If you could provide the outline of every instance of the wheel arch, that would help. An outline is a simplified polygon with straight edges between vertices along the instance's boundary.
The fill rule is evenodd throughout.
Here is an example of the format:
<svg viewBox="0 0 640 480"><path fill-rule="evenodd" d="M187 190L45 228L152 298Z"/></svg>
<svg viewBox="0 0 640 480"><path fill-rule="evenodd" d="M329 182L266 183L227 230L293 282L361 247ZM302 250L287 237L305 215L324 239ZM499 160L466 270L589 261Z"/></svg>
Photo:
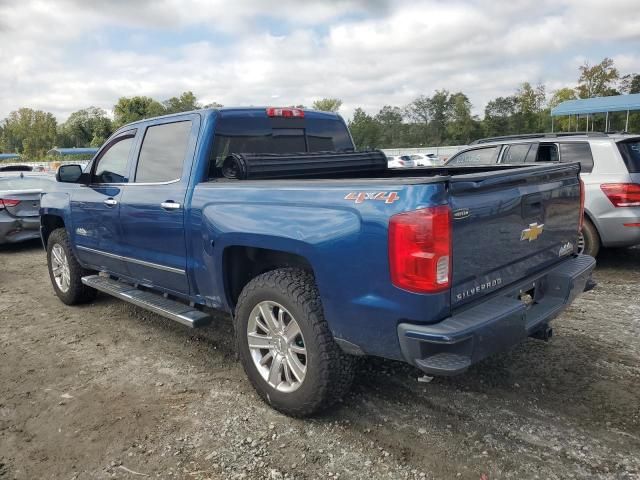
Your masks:
<svg viewBox="0 0 640 480"><path fill-rule="evenodd" d="M290 267L303 269L314 275L313 267L306 257L292 252L252 246L233 245L225 247L222 258L224 290L228 304L233 312L243 288L254 278L263 273L273 270Z"/></svg>
<svg viewBox="0 0 640 480"><path fill-rule="evenodd" d="M66 228L64 220L61 216L52 214L44 214L40 216L41 230L41 237L45 249L50 235L53 231L59 228Z"/></svg>

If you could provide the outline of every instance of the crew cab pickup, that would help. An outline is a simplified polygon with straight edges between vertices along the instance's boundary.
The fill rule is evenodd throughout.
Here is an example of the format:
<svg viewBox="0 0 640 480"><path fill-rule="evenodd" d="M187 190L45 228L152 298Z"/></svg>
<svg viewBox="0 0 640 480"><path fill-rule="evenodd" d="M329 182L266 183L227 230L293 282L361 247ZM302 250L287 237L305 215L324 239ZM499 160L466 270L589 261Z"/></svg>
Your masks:
<svg viewBox="0 0 640 480"><path fill-rule="evenodd" d="M577 254L577 238L582 220L580 164L471 166L398 169L383 168L353 173L303 170L299 175L281 162L295 160L302 166L369 160L368 153L356 152L345 122L336 114L287 108L228 108L203 110L139 121L125 126L112 135L85 169L68 164L58 170L56 187L41 198L41 232L54 291L66 305L90 301L99 290L195 328L211 322L211 308L231 313L239 357L254 388L271 406L291 415L306 416L337 401L348 389L354 374L354 356L376 356L405 361L430 375L456 375L492 353L509 348L529 336L548 339L551 332L549 323L584 290L595 264L593 257ZM229 159L246 162L229 173ZM251 177L262 164L268 177Z"/></svg>

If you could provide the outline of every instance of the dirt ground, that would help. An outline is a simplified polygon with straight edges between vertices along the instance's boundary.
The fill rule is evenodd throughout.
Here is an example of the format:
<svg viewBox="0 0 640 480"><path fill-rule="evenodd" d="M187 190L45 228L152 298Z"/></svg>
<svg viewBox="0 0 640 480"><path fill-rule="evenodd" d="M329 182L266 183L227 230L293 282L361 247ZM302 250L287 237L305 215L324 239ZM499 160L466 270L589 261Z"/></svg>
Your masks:
<svg viewBox="0 0 640 480"><path fill-rule="evenodd" d="M555 337L548 343L530 339L512 351L486 360L462 376L419 384L417 371L400 363L369 359L361 367L352 392L338 408L311 420L292 420L268 408L254 393L234 357L231 322L223 316L208 329L194 331L107 296L100 296L91 306L67 307L55 298L46 270L44 253L37 242L0 249L0 479L170 478L193 479L371 478L464 479L530 478L551 479L586 478L640 479L640 249L604 251L595 276L600 286L581 297L555 324Z"/></svg>

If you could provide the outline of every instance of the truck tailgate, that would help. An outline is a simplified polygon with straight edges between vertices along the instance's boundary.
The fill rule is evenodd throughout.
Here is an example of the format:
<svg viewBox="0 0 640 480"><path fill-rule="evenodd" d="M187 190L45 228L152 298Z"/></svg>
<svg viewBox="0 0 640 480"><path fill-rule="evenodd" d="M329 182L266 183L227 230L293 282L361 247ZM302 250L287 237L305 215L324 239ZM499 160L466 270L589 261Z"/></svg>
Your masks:
<svg viewBox="0 0 640 480"><path fill-rule="evenodd" d="M560 261L566 256L575 252L580 218L580 197L579 166L575 164L527 167L520 169L453 176L449 183L450 201L452 212L452 282L451 305L453 310Z"/></svg>

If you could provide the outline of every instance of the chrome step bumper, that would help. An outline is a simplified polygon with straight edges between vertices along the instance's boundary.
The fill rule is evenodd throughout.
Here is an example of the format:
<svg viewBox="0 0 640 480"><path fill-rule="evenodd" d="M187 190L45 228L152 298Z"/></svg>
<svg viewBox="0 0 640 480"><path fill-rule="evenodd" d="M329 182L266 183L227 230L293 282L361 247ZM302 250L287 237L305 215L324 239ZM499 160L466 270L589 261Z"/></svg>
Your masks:
<svg viewBox="0 0 640 480"><path fill-rule="evenodd" d="M130 284L107 277L96 275L82 277L82 283L88 286L140 307L158 314L192 328L198 328L206 325L211 322L211 317L206 313L184 304L167 298L159 294L139 289Z"/></svg>

